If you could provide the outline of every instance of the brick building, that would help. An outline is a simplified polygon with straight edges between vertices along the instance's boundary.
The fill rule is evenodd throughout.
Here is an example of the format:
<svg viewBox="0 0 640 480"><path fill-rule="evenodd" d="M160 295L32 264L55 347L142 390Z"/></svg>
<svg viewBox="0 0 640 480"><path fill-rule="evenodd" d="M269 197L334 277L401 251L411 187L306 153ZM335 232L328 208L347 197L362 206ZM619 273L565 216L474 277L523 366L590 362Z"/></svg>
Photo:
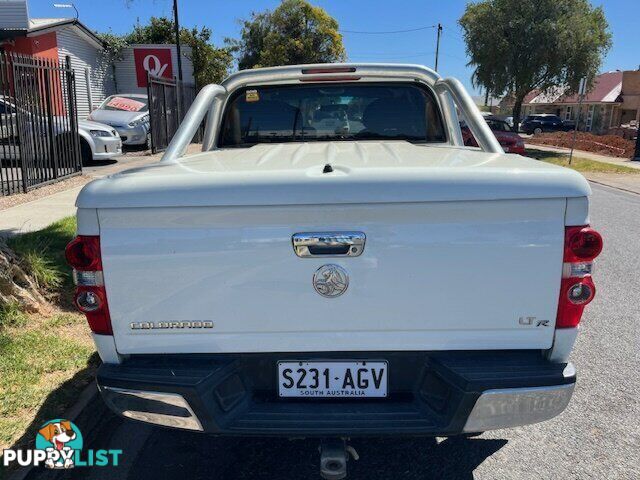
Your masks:
<svg viewBox="0 0 640 480"><path fill-rule="evenodd" d="M597 133L605 133L611 128L640 121L640 70L632 71L616 71L604 73L597 76L591 89L584 97L581 108L579 130ZM576 121L578 116L578 105L579 99L577 94L570 95L565 93L567 89L561 87L547 91L533 91L525 97L522 108L522 118L532 114L541 113L549 113L558 115L564 120ZM506 96L501 103L501 111L510 111L514 104Z"/></svg>

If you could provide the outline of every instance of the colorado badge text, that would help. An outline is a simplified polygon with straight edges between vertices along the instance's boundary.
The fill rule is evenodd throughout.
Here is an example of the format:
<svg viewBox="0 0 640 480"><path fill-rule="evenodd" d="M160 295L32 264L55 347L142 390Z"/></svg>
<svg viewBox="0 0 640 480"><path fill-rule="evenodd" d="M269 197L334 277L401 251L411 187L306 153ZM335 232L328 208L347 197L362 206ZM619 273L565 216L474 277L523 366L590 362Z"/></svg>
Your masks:
<svg viewBox="0 0 640 480"><path fill-rule="evenodd" d="M213 321L179 321L175 322L130 322L130 329L135 330L173 329L210 329L214 327Z"/></svg>

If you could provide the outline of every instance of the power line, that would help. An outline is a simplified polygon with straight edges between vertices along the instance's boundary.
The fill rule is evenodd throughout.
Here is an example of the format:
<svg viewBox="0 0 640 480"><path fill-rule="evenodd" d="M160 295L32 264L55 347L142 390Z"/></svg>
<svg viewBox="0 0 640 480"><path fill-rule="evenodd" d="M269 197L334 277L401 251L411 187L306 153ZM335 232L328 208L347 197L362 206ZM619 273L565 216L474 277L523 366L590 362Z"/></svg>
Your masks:
<svg viewBox="0 0 640 480"><path fill-rule="evenodd" d="M431 26L426 26L415 28L402 30L384 31L363 31L343 30L339 30L340 33L359 34L375 35L386 34L396 34L413 32L425 30L430 29L437 28L438 25L429 25Z"/></svg>
<svg viewBox="0 0 640 480"><path fill-rule="evenodd" d="M377 57L385 59L391 59L412 58L416 57L431 56L436 52L426 52L407 54L397 54L375 53L357 53L354 55L348 54L348 58L364 58Z"/></svg>

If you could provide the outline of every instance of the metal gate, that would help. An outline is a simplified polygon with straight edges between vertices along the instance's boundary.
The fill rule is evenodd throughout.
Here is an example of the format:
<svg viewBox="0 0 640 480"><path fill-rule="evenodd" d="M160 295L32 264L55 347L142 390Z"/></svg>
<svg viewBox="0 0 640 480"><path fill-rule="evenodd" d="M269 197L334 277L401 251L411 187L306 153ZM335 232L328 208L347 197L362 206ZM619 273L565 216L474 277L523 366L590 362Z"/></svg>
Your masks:
<svg viewBox="0 0 640 480"><path fill-rule="evenodd" d="M195 85L179 81L175 77L168 78L148 76L148 91L151 137L152 152L154 153L165 150L183 120L184 116L195 99L196 93ZM193 140L197 142L202 133L202 128Z"/></svg>
<svg viewBox="0 0 640 480"><path fill-rule="evenodd" d="M69 58L63 63L56 60L20 55L0 53L0 195L7 195L22 192L82 173L76 104L75 81Z"/></svg>

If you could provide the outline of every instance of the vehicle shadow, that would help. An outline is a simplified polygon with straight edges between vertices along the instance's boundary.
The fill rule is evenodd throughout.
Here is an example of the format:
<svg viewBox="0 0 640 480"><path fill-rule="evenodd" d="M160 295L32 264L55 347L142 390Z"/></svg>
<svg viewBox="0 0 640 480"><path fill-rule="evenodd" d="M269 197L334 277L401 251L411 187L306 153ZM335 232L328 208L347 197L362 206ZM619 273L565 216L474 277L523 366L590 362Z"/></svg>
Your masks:
<svg viewBox="0 0 640 480"><path fill-rule="evenodd" d="M564 152L559 152L543 150L539 150L534 148L526 148L525 152L525 156L539 160L543 160L547 158L551 158L566 157L568 158L569 154Z"/></svg>
<svg viewBox="0 0 640 480"><path fill-rule="evenodd" d="M319 479L319 439L303 439L216 437L185 431L158 428L119 418L107 409L98 397L76 421L85 436L85 449L123 449L119 467L77 468L71 471L51 471L43 468L33 469L28 480L101 480L105 479L156 480L182 478L187 479L228 480ZM475 469L506 444L508 440L459 437L451 437L438 442L432 438L359 438L350 442L361 458L357 461L351 459L348 464L348 480L403 479L473 479Z"/></svg>
<svg viewBox="0 0 640 480"><path fill-rule="evenodd" d="M319 479L319 455L317 439L294 440L274 439L197 437L191 434L179 433L158 430L148 440L128 474L128 479L168 479L183 476L187 478L249 480L282 478L293 479ZM348 479L437 479L449 478L462 479L473 479L473 472L484 460L502 448L508 441L501 439L451 437L439 442L432 438L380 438L356 439L351 442L361 458L357 461L350 460L348 464Z"/></svg>
<svg viewBox="0 0 640 480"><path fill-rule="evenodd" d="M112 159L100 160L84 160L82 166L85 167L105 167L111 165L117 164L118 162L117 158L110 158Z"/></svg>

